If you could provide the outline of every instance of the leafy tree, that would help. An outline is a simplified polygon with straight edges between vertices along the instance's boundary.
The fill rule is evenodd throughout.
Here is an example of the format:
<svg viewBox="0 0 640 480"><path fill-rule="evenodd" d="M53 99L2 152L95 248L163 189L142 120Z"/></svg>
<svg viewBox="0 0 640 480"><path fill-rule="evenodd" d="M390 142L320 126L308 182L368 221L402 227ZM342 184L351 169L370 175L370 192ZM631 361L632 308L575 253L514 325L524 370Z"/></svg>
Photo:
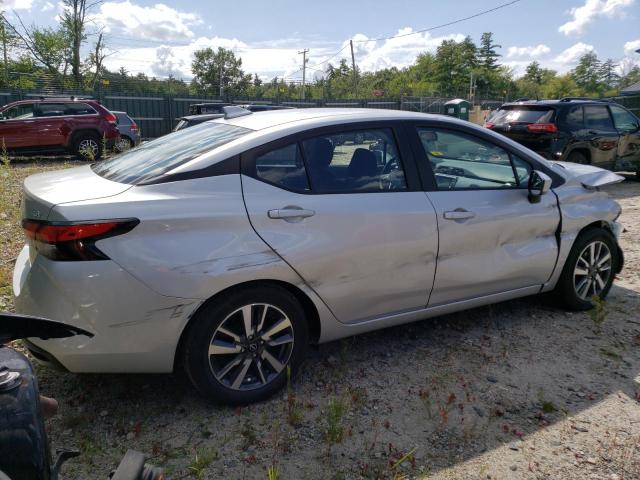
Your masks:
<svg viewBox="0 0 640 480"><path fill-rule="evenodd" d="M600 69L600 77L603 84L609 89L616 88L620 80L620 76L616 71L618 66L613 59L610 58L601 64Z"/></svg>
<svg viewBox="0 0 640 480"><path fill-rule="evenodd" d="M541 93L544 98L559 98L580 95L580 87L579 87L571 74L567 74L560 76L556 76L546 83L541 88Z"/></svg>
<svg viewBox="0 0 640 480"><path fill-rule="evenodd" d="M598 94L602 91L601 76L601 63L596 54L592 52L589 52L580 57L579 61L576 67L572 70L571 75L578 87L582 90L581 93L587 95Z"/></svg>
<svg viewBox="0 0 640 480"><path fill-rule="evenodd" d="M194 75L193 84L200 91L208 91L212 94L217 94L221 91L228 95L236 95L245 93L251 81L251 75L246 75L242 69L242 62L241 58L237 58L232 50L219 47L216 52L211 48L206 48L195 52L192 64L192 72Z"/></svg>

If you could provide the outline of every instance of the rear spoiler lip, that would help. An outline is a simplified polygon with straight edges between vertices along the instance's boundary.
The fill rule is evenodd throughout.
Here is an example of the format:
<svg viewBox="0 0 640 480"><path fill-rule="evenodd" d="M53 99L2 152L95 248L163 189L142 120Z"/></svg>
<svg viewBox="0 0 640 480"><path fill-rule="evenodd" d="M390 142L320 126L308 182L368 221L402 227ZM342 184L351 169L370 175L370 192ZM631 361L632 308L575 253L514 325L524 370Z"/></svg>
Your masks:
<svg viewBox="0 0 640 480"><path fill-rule="evenodd" d="M604 186L619 183L625 180L625 178L610 171L603 170L603 171L584 174L577 178L585 189L594 190Z"/></svg>

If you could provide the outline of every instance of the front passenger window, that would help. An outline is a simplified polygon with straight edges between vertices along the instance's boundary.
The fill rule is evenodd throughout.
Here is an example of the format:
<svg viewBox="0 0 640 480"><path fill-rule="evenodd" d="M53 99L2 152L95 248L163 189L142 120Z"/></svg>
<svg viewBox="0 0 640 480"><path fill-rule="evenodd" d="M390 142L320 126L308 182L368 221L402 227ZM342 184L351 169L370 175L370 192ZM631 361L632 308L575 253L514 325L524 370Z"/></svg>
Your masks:
<svg viewBox="0 0 640 480"><path fill-rule="evenodd" d="M461 133L429 128L417 128L428 161L434 174L438 190L490 189L515 188L526 185L530 171L530 167L524 160L514 159L513 165L509 153L497 146L476 138Z"/></svg>

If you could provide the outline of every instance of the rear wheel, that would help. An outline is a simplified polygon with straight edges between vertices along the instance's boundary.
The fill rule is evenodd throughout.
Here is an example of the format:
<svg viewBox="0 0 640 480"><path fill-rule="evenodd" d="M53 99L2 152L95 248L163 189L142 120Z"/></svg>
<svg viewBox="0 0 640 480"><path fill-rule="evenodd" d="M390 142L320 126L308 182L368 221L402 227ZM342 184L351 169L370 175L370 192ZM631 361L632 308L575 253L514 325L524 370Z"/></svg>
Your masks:
<svg viewBox="0 0 640 480"><path fill-rule="evenodd" d="M128 150L134 147L134 143L132 139L126 136L121 136L119 140L116 142L115 149L119 152L123 152Z"/></svg>
<svg viewBox="0 0 640 480"><path fill-rule="evenodd" d="M205 396L217 401L232 404L244 404L264 400L278 391L286 384L289 368L294 373L305 356L308 340L308 330L303 310L299 302L290 292L276 286L263 286L234 292L217 302L213 302L199 311L193 319L185 340L184 356L183 360L187 374L197 389Z"/></svg>
<svg viewBox="0 0 640 480"><path fill-rule="evenodd" d="M584 153L576 151L577 152L572 152L569 156L567 160L570 162L581 164L590 164L590 162L586 155Z"/></svg>
<svg viewBox="0 0 640 480"><path fill-rule="evenodd" d="M93 161L99 159L101 155L100 140L97 134L91 133L81 133L75 138L74 142L73 153L85 160Z"/></svg>
<svg viewBox="0 0 640 480"><path fill-rule="evenodd" d="M612 285L616 269L619 261L617 247L614 237L606 230L598 228L586 231L577 238L566 262L561 276L555 291L560 300L564 305L573 310L586 310L592 308L594 296L604 299L607 295Z"/></svg>

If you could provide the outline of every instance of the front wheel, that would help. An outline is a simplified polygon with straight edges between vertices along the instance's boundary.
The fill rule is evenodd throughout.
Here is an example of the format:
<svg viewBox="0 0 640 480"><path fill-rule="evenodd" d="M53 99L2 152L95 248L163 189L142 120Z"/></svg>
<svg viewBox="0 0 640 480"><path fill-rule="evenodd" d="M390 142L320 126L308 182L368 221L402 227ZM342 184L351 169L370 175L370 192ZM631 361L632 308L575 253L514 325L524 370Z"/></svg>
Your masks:
<svg viewBox="0 0 640 480"><path fill-rule="evenodd" d="M290 369L294 373L305 356L308 340L308 330L303 309L297 299L287 290L274 286L263 286L234 292L204 307L194 317L187 333L183 360L187 374L199 392L215 401L231 404L245 404L266 399L281 389L286 384Z"/></svg>
<svg viewBox="0 0 640 480"><path fill-rule="evenodd" d="M616 269L619 261L617 245L614 237L609 231L602 229L593 229L585 232L577 238L564 266L562 274L556 287L556 294L565 306L573 310L587 310L593 307L593 296L605 299L612 285Z"/></svg>

